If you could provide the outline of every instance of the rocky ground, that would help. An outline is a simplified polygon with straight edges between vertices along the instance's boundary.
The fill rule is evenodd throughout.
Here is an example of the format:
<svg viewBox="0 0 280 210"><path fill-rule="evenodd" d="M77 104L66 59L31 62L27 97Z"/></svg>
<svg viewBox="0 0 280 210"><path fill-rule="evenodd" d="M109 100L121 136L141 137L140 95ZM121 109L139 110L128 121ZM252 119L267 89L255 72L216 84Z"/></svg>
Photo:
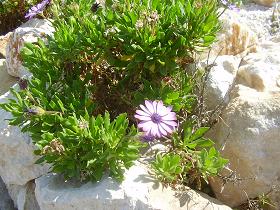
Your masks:
<svg viewBox="0 0 280 210"><path fill-rule="evenodd" d="M272 7L273 0L254 0L260 4L248 3L237 11L227 10L221 17L223 28L218 37L218 41L213 47L210 60L216 63L210 73L205 97L209 108L213 109L220 104L224 104L224 109L218 122L209 135L216 140L224 156L230 159L229 171L225 171L225 176L230 176L232 172L243 180L236 185L232 183L224 184L221 179L212 179L211 184L217 197L227 205L235 207L247 201L248 197L254 198L263 193L269 192L272 187L280 186L280 167L276 164L279 160L280 113L280 7L276 4ZM12 200L19 210L56 209L67 209L81 208L81 202L84 209L96 205L96 209L107 209L123 205L124 209L132 206L142 209L151 206L166 210L171 206L175 209L231 209L204 195L191 190L178 202L169 195L174 192L167 189L165 193L165 199L161 198L163 192L155 188L142 165L137 165L127 172L129 174L122 185L118 185L110 179L106 179L97 185L87 184L77 187L75 183L62 183L58 176L44 175L48 170L47 166L34 165L35 158L32 153L33 147L28 136L22 135L18 129L9 127L3 119L8 117L7 113L0 112L0 147L1 158L0 163L0 210L13 210ZM46 22L30 23L17 30L12 36L7 53L5 50L9 36L0 37L0 96L0 103L9 96L3 95L18 79L8 75L21 76L25 71L21 65L20 60L15 60L21 48L12 49L13 42L18 42L18 37L27 42L33 42L42 30L47 33L52 31ZM272 193L272 199L280 210L279 193ZM91 195L99 196L99 200L94 199ZM8 196L6 184L12 199ZM34 25L43 27L34 29ZM5 56L7 63L3 64ZM107 202L108 198L111 202Z"/></svg>

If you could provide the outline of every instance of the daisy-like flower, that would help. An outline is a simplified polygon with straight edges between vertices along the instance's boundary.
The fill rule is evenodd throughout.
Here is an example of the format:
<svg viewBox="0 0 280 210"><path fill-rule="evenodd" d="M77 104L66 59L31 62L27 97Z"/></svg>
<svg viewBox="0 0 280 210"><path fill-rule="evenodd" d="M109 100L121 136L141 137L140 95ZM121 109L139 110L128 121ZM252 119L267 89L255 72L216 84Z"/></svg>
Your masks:
<svg viewBox="0 0 280 210"><path fill-rule="evenodd" d="M145 103L145 107L144 105L140 105L141 109L137 110L136 111L135 118L139 120L138 128L144 131L145 132L145 136L150 137L152 137L151 136L160 138L164 136L166 136L173 132L177 126L176 117L176 113L172 111L172 107L166 107L164 106L162 101L150 101L146 100Z"/></svg>
<svg viewBox="0 0 280 210"><path fill-rule="evenodd" d="M30 8L25 16L25 18L31 19L35 17L37 14L42 13L48 4L50 4L50 1L52 0L43 0L43 1L34 6Z"/></svg>

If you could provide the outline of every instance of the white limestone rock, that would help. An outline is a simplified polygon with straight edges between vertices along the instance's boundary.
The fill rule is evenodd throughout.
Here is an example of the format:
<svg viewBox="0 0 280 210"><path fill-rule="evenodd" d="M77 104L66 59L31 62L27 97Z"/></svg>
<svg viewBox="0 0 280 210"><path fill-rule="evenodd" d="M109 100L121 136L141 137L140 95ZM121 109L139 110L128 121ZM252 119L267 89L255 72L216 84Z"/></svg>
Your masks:
<svg viewBox="0 0 280 210"><path fill-rule="evenodd" d="M219 147L224 145L224 149L221 154L226 158L228 158L230 163L229 167L232 171L236 171L237 176L244 180L234 184L230 183L226 184L224 188L220 179L214 179L211 184L218 199L233 207L240 205L247 200L247 194L250 198L254 198L262 194L270 191L273 186L278 186L278 191L280 184L280 165L277 163L280 162L280 100L280 92L274 92L270 93L264 92L259 92L251 88L240 85L235 88L232 94L232 99L221 115L222 120L211 130L210 137L216 140ZM279 199L280 195L279 191L272 194L272 199L276 204L278 209L280 207Z"/></svg>
<svg viewBox="0 0 280 210"><path fill-rule="evenodd" d="M5 58L6 52L6 46L8 42L9 38L12 33L13 32L10 32L5 35L3 36L0 36L0 57L1 59Z"/></svg>
<svg viewBox="0 0 280 210"><path fill-rule="evenodd" d="M265 41L260 44L260 47L256 53L251 53L244 57L242 61L241 65L238 71L237 82L244 85L254 89L258 91L280 91L280 42Z"/></svg>
<svg viewBox="0 0 280 210"><path fill-rule="evenodd" d="M73 182L65 182L61 176L49 174L36 179L36 184L35 195L41 210L72 210L76 209L91 210L106 210L110 209L121 210L178 210L182 209L197 210L206 209L204 210L217 209L230 210L230 208L222 204L216 200L204 194L191 190L189 190L179 197L175 197L175 192L169 188L164 188L148 174L147 168L141 164L138 163L126 172L124 181L120 184L111 178L105 178L97 183L87 183L81 184Z"/></svg>
<svg viewBox="0 0 280 210"><path fill-rule="evenodd" d="M277 0L252 0L256 3L264 6L270 7L272 6L277 2L279 1Z"/></svg>
<svg viewBox="0 0 280 210"><path fill-rule="evenodd" d="M241 59L234 56L226 55L222 56L217 57L217 59L208 61L208 64L213 64L213 66L210 71L208 77L208 79L206 83L205 94L205 101L209 109L213 109L218 105L223 104L227 104L229 100L229 96L228 94L233 85L240 62ZM207 63L205 60L200 66L205 67Z"/></svg>
<svg viewBox="0 0 280 210"><path fill-rule="evenodd" d="M9 195L8 191L6 187L6 186L0 176L0 210L15 210L13 202L10 196Z"/></svg>
<svg viewBox="0 0 280 210"><path fill-rule="evenodd" d="M47 173L49 170L49 165L39 165L34 162L39 158L33 154L35 147L32 142L31 138L26 134L21 133L20 128L13 126L9 126L7 119L11 118L11 114L1 109L0 110L0 171L0 175L6 185L14 184L15 185L25 185L27 182ZM7 101L7 99L11 97L10 92L0 96L0 103L3 103Z"/></svg>
<svg viewBox="0 0 280 210"><path fill-rule="evenodd" d="M217 42L213 44L212 49L211 55L215 57L215 56L220 55L231 55L246 54L250 52L255 52L258 45L258 38L256 34L250 29L238 13L231 10L227 10L221 15L220 19L222 24L222 30L218 33L217 38Z"/></svg>
<svg viewBox="0 0 280 210"><path fill-rule="evenodd" d="M8 74L7 71L6 66L5 59L0 59L0 95L1 95L7 92L11 86L15 84L16 83L16 79Z"/></svg>
<svg viewBox="0 0 280 210"><path fill-rule="evenodd" d="M33 180L24 185L7 185L7 188L9 193L11 197L14 202L14 204L17 209L18 210L40 210L40 209L36 200L34 191L35 189L35 185Z"/></svg>
<svg viewBox="0 0 280 210"><path fill-rule="evenodd" d="M28 70L24 67L23 68L20 52L25 43L32 43L37 42L38 38L42 38L43 39L47 37L48 36L52 36L54 31L54 29L49 21L44 19L36 19L36 18L30 20L15 30L10 37L6 48L6 60L8 73L12 76L19 77L21 77L27 74L28 74Z"/></svg>

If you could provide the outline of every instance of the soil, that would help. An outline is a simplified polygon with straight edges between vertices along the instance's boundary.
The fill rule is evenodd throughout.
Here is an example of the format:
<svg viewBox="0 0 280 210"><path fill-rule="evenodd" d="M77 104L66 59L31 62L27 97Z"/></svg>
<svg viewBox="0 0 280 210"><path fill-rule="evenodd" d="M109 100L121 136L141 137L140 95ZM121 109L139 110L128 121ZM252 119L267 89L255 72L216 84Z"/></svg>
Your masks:
<svg viewBox="0 0 280 210"><path fill-rule="evenodd" d="M15 29L23 23L24 19L24 14L21 12L12 12L10 13L0 14L0 36L3 35L4 35L11 31Z"/></svg>

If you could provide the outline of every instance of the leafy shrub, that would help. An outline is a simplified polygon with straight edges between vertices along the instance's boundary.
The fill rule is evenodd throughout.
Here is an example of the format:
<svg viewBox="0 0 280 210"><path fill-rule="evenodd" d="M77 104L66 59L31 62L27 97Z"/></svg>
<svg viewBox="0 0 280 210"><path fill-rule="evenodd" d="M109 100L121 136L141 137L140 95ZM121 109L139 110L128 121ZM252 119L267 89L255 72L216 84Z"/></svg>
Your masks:
<svg viewBox="0 0 280 210"><path fill-rule="evenodd" d="M35 153L43 157L37 161L52 163L54 172L63 173L66 178L75 177L84 180L99 180L107 170L115 177L121 180L123 176L123 169L131 166L133 161L138 158L140 148L146 145L139 141L140 135L132 125L137 123L133 116L136 108L144 99L161 100L167 105L172 106L179 119L179 129L168 140L172 140L173 150L163 156L158 155L153 166L157 175L161 180L169 182L178 182L179 178L197 171L198 178L213 175L227 162L222 159L214 148L204 150L214 143L204 138L205 128L197 129L199 125L190 116L194 116L198 100L195 94L197 83L203 74L198 71L191 71L189 67L194 61L195 54L205 49L215 41L216 33L219 29L218 14L218 2L214 0L132 0L108 1L101 7L86 0L65 0L52 5L53 23L56 30L53 37L48 37L48 45L39 40L37 44L26 44L22 54L24 64L33 75L30 81L26 81L19 92L13 91L17 99L0 106L14 115L9 124L20 126L23 132L29 132L38 149Z"/></svg>
<svg viewBox="0 0 280 210"><path fill-rule="evenodd" d="M221 169L228 163L228 160L221 157L219 152L213 147L214 142L207 138L202 137L209 129L208 127L201 127L193 132L191 129L192 128L188 123L181 132L173 133L173 146L172 150L164 154L158 154L155 161L153 163L153 167L155 170L155 175L161 180L166 182L171 181L176 183L185 184L192 186L200 190L202 186L202 181L208 182L208 177L214 176L218 174ZM172 162L173 167L168 166ZM180 176L175 172L179 172Z"/></svg>

